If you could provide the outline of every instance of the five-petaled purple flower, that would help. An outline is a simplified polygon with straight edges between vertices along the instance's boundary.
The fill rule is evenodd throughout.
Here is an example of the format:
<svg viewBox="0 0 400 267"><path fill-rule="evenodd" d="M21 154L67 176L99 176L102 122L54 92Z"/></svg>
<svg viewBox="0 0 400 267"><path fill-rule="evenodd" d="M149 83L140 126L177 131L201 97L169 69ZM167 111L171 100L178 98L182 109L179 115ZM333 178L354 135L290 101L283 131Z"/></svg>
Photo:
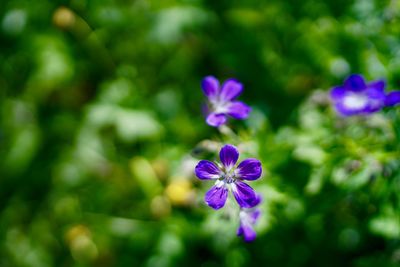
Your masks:
<svg viewBox="0 0 400 267"><path fill-rule="evenodd" d="M243 235L245 242L249 242L253 241L256 237L256 233L253 228L253 227L257 222L261 214L261 211L257 208L253 208L249 209L241 209L239 213L240 223L240 225L237 231L237 235L239 236Z"/></svg>
<svg viewBox="0 0 400 267"><path fill-rule="evenodd" d="M337 112L342 116L363 115L367 115L373 113L382 109L385 103L385 91L384 93L385 83L383 80L378 80L366 83L363 76L356 74L351 75L345 80L344 85L335 87L331 91L331 97Z"/></svg>
<svg viewBox="0 0 400 267"><path fill-rule="evenodd" d="M243 89L243 85L238 81L234 79L229 79L224 82L221 88L219 81L215 77L211 76L206 76L202 81L201 86L203 91L205 95L208 99L208 106L206 122L211 126L217 127L226 123L228 116L232 117L236 119L246 119L251 111L251 108L242 102L234 100L241 94Z"/></svg>
<svg viewBox="0 0 400 267"><path fill-rule="evenodd" d="M356 74L351 75L345 80L344 85L332 88L330 94L336 110L341 116L363 115L367 115L379 111L385 106L393 106L400 103L400 91L395 91L391 92L386 95L384 90L386 85L384 80L378 80L367 83L362 75Z"/></svg>
<svg viewBox="0 0 400 267"><path fill-rule="evenodd" d="M205 194L205 203L216 210L221 208L224 206L228 196L229 189L231 190L236 200L241 208L251 208L255 206L260 202L260 198L250 186L243 182L243 180L251 181L260 178L262 171L261 163L259 160L251 158L243 160L241 163L236 166L239 156L238 150L232 145L226 145L221 148L219 156L222 164L215 163L207 160L201 160L195 168L195 173L198 178L204 180L216 180L215 185Z"/></svg>

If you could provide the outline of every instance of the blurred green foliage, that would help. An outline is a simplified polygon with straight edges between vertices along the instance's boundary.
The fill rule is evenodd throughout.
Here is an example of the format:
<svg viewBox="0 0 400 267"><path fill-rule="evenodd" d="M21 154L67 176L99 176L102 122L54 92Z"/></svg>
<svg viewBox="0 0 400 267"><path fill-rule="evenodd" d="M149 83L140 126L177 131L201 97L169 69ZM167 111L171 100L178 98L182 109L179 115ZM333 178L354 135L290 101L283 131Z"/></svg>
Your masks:
<svg viewBox="0 0 400 267"><path fill-rule="evenodd" d="M11 0L0 2L0 267L95 266L285 266L400 266L400 260L400 112L396 107L368 117L343 119L336 116L329 106L326 91L352 73L362 73L369 79L386 78L390 90L400 85L400 2L393 0L264 1L158 0L45 0L41 1ZM222 211L215 212L204 205L202 198L207 187L194 177L193 169L199 158L214 158L221 144L227 142L238 145L244 156L261 158L265 177L251 184L263 194L263 216L257 228L258 238L248 245L235 236L238 221L227 218ZM202 77L211 74L221 79L236 77L246 86L242 98L254 108L248 121L232 123L237 135L220 135L217 130L207 126L201 112L202 95L200 84Z"/></svg>

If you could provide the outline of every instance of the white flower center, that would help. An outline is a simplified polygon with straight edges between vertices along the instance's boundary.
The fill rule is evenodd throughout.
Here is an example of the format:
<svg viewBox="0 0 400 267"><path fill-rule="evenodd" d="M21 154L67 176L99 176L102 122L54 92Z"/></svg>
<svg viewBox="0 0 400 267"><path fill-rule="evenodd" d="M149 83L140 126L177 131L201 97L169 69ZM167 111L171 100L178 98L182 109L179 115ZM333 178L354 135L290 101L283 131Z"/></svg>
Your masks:
<svg viewBox="0 0 400 267"><path fill-rule="evenodd" d="M236 180L237 179L233 173L229 172L228 173L224 173L222 177L225 182L229 184L234 183Z"/></svg>
<svg viewBox="0 0 400 267"><path fill-rule="evenodd" d="M344 106L345 106L350 109L358 109L362 108L366 106L368 102L368 98L367 96L362 94L348 93L344 98L343 102Z"/></svg>
<svg viewBox="0 0 400 267"><path fill-rule="evenodd" d="M229 102L222 101L218 100L213 100L215 101L211 101L211 108L213 112L218 113L226 113L228 109L227 108Z"/></svg>

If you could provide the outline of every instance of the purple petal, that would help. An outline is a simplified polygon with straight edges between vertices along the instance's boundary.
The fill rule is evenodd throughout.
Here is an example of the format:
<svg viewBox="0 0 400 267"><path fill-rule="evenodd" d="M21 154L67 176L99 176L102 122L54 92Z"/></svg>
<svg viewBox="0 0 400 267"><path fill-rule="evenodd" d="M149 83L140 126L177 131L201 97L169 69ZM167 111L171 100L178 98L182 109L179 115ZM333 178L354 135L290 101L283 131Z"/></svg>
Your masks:
<svg viewBox="0 0 400 267"><path fill-rule="evenodd" d="M248 117L251 110L251 108L242 102L238 101L232 101L227 107L227 114L231 116L236 119L245 119Z"/></svg>
<svg viewBox="0 0 400 267"><path fill-rule="evenodd" d="M256 237L256 233L252 227L248 225L242 225L242 223L238 229L237 234L239 236L243 235L244 239L246 242L250 242L254 241Z"/></svg>
<svg viewBox="0 0 400 267"><path fill-rule="evenodd" d="M235 79L227 79L222 86L221 92L220 95L220 100L224 101L228 101L232 100L238 96L239 96L243 89L243 85L238 81Z"/></svg>
<svg viewBox="0 0 400 267"><path fill-rule="evenodd" d="M202 81L201 86L204 93L206 97L207 97L210 99L214 99L218 96L219 92L219 88L220 86L219 82L215 77L211 76L206 76Z"/></svg>
<svg viewBox="0 0 400 267"><path fill-rule="evenodd" d="M357 110L349 108L342 103L344 102L339 102L334 105L335 107L336 112L340 115L344 117L352 116L355 115L360 114L365 107L364 107L361 109L357 109Z"/></svg>
<svg viewBox="0 0 400 267"><path fill-rule="evenodd" d="M339 101L344 98L344 97L346 93L346 89L342 86L338 86L331 89L330 94L331 97L334 102Z"/></svg>
<svg viewBox="0 0 400 267"><path fill-rule="evenodd" d="M261 175L262 173L262 169L261 162L256 159L250 158L241 162L236 169L238 177L245 180L254 180L258 179Z"/></svg>
<svg viewBox="0 0 400 267"><path fill-rule="evenodd" d="M256 209L250 213L249 216L250 221L249 219L249 221L254 225L257 221L261 215L261 211L258 209Z"/></svg>
<svg viewBox="0 0 400 267"><path fill-rule="evenodd" d="M369 83L368 84L368 88L375 88L375 89L383 92L386 86L386 82L383 80L375 80L377 81L373 81Z"/></svg>
<svg viewBox="0 0 400 267"><path fill-rule="evenodd" d="M236 170L237 176L245 180L256 180L261 177L262 170L261 163L258 159L254 159L250 158L251 159L246 159L241 162L240 163Z"/></svg>
<svg viewBox="0 0 400 267"><path fill-rule="evenodd" d="M363 76L362 76L358 74L355 74L351 75L345 80L344 85L347 88L353 91L361 91L366 89L366 87L367 87L364 79Z"/></svg>
<svg viewBox="0 0 400 267"><path fill-rule="evenodd" d="M226 123L227 117L226 119L226 115L223 114L211 113L207 116L206 123L211 126L216 127L220 126Z"/></svg>
<svg viewBox="0 0 400 267"><path fill-rule="evenodd" d="M239 153L236 147L228 144L228 145L223 146L220 151L220 159L225 168L229 170L230 169L235 165L239 157Z"/></svg>
<svg viewBox="0 0 400 267"><path fill-rule="evenodd" d="M385 98L385 93L383 88L375 87L370 87L372 88L368 88L365 92L369 99L377 99L381 100Z"/></svg>
<svg viewBox="0 0 400 267"><path fill-rule="evenodd" d="M239 236L243 235L243 228L241 224L240 224L239 228L237 230L237 236Z"/></svg>
<svg viewBox="0 0 400 267"><path fill-rule="evenodd" d="M385 98L384 87L378 86L376 87L372 87L367 90L366 93L368 97L368 104L366 108L363 110L367 113L370 113L375 112L383 108L385 100Z"/></svg>
<svg viewBox="0 0 400 267"><path fill-rule="evenodd" d="M216 210L222 208L225 204L228 194L228 189L223 185L214 185L205 195L205 201L207 205Z"/></svg>
<svg viewBox="0 0 400 267"><path fill-rule="evenodd" d="M394 106L400 103L400 91L392 91L386 96L385 101L385 105L388 106Z"/></svg>
<svg viewBox="0 0 400 267"><path fill-rule="evenodd" d="M382 109L383 105L383 103L372 102L372 103L365 107L360 114L367 115L374 113Z"/></svg>
<svg viewBox="0 0 400 267"><path fill-rule="evenodd" d="M201 160L197 165L195 168L195 173L198 178L204 180L216 179L220 178L221 175L220 174L221 172L219 168L213 162L206 160Z"/></svg>
<svg viewBox="0 0 400 267"><path fill-rule="evenodd" d="M256 199L253 204L255 206L256 206L262 202L262 198L261 195L257 194L256 195Z"/></svg>
<svg viewBox="0 0 400 267"><path fill-rule="evenodd" d="M248 185L245 183L238 181L236 181L232 186L232 191L236 200L241 208L251 208L259 204L260 200L260 199L253 189Z"/></svg>

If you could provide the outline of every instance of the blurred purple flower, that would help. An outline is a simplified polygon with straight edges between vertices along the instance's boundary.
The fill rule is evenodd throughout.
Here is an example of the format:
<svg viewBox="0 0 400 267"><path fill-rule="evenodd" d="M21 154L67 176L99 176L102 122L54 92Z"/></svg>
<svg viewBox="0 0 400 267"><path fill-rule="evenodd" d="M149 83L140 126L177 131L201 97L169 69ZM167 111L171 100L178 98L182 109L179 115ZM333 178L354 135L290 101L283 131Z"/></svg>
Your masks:
<svg viewBox="0 0 400 267"><path fill-rule="evenodd" d="M224 82L221 88L219 81L215 77L211 76L206 76L202 81L201 86L203 91L205 95L208 99L208 105L206 122L211 126L217 127L226 123L228 116L232 117L236 119L246 119L251 111L251 108L242 102L234 100L241 94L243 89L243 85L238 81L234 79L229 79Z"/></svg>
<svg viewBox="0 0 400 267"><path fill-rule="evenodd" d="M330 94L336 110L341 116L363 115L367 115L378 111L384 107L386 98L384 90L386 83L382 80L378 80L366 83L363 76L356 74L351 75L345 80L344 85L332 88Z"/></svg>
<svg viewBox="0 0 400 267"><path fill-rule="evenodd" d="M237 231L237 235L240 236L244 235L243 236L245 241L249 242L253 241L256 237L256 233L253 228L253 227L257 222L261 214L261 211L257 208L252 208L250 209L241 209L239 213L240 223L240 225Z"/></svg>
<svg viewBox="0 0 400 267"><path fill-rule="evenodd" d="M205 203L216 210L222 208L225 204L228 194L230 188L236 200L241 208L251 208L257 205L260 201L259 197L252 188L243 181L246 180L251 181L256 180L261 176L262 170L261 162L259 160L251 158L243 160L241 163L236 166L237 161L239 157L239 151L232 145L226 145L221 148L219 156L222 164L216 164L213 162L206 160L201 160L195 168L195 173L198 178L204 180L216 180L215 185L205 194Z"/></svg>

